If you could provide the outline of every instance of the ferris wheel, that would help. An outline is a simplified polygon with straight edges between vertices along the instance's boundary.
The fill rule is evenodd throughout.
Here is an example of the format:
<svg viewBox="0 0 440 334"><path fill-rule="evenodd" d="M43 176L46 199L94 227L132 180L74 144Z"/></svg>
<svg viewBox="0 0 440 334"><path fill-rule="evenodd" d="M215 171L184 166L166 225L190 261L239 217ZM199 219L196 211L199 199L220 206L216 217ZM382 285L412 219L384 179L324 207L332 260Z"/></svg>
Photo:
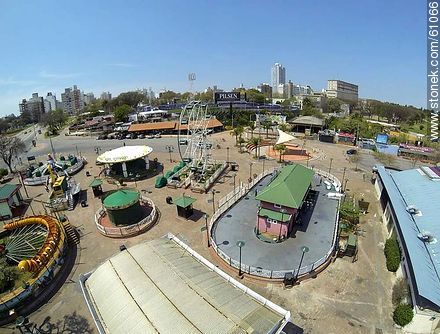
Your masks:
<svg viewBox="0 0 440 334"><path fill-rule="evenodd" d="M178 148L180 156L183 162L185 162L190 169L192 178L198 181L205 175L206 171L210 164L212 143L207 141L207 137L208 131L207 127L210 117L207 113L207 105L203 104L199 101L190 101L184 108L180 115L180 118L178 126Z"/></svg>

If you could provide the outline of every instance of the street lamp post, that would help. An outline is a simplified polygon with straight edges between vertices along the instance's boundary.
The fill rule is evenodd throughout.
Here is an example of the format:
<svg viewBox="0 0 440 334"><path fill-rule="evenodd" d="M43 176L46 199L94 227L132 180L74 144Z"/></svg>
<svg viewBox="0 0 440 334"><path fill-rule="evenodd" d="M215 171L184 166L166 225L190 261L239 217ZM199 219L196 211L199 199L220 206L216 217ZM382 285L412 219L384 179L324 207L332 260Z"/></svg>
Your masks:
<svg viewBox="0 0 440 334"><path fill-rule="evenodd" d="M172 153L174 148L173 146L168 146L168 145L164 148L167 150L168 150L169 155L170 163L172 162L172 158L171 153Z"/></svg>
<svg viewBox="0 0 440 334"><path fill-rule="evenodd" d="M208 226L208 219L209 215L205 213L204 217L205 219L205 225L207 237L207 239L208 249L210 246L210 240Z"/></svg>
<svg viewBox="0 0 440 334"><path fill-rule="evenodd" d="M299 275L299 273L301 266L304 256L304 254L308 252L309 250L310 249L306 246L302 246L301 249L302 253L298 268L295 280L297 280Z"/></svg>
<svg viewBox="0 0 440 334"><path fill-rule="evenodd" d="M249 165L250 165L249 176L249 184L252 180L252 168L253 162L250 162Z"/></svg>
<svg viewBox="0 0 440 334"><path fill-rule="evenodd" d="M346 167L343 168L343 173L341 185L342 187L344 184L345 175L346 171ZM344 189L341 190L344 191Z"/></svg>
<svg viewBox="0 0 440 334"><path fill-rule="evenodd" d="M239 276L243 275L242 274L241 268L242 266L242 248L245 244L245 242L243 241L237 241L236 245L239 247Z"/></svg>
<svg viewBox="0 0 440 334"><path fill-rule="evenodd" d="M233 186L234 192L235 194L236 180L236 173L234 173L233 176Z"/></svg>
<svg viewBox="0 0 440 334"><path fill-rule="evenodd" d="M280 211L281 215L280 227L279 232L278 242L282 241L281 240L281 234L282 230L283 218L285 212L286 214L286 211L283 207Z"/></svg>
<svg viewBox="0 0 440 334"><path fill-rule="evenodd" d="M212 189L212 200L213 214L215 213L215 189Z"/></svg>
<svg viewBox="0 0 440 334"><path fill-rule="evenodd" d="M328 174L329 173L330 175L331 171L331 170L333 158L330 158L330 162Z"/></svg>

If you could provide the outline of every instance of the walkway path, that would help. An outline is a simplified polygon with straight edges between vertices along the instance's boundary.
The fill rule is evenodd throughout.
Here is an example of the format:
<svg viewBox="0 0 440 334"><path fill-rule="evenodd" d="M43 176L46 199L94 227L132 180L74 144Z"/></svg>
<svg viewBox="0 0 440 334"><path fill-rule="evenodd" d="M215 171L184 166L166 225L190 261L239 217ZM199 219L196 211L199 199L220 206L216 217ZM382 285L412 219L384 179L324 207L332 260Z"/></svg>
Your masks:
<svg viewBox="0 0 440 334"><path fill-rule="evenodd" d="M311 189L316 190L315 205L301 214L302 225L297 225L294 229L291 237L282 243L267 243L260 240L256 237L254 230L256 224L257 210L259 203L255 198L255 190L261 190L269 183L274 175L270 174L262 179L255 187L232 207L224 213L214 226L213 237L219 248L234 260L239 260L239 249L236 245L238 240L242 240L246 243L242 250L242 263L246 265L269 270L284 270L288 271L297 270L302 253L300 248L305 245L311 250L305 255L301 268L307 267L310 271L312 264L325 256L331 248L338 204L337 200L330 199L325 195L329 192L325 187L323 182L320 186L320 177L315 175Z"/></svg>

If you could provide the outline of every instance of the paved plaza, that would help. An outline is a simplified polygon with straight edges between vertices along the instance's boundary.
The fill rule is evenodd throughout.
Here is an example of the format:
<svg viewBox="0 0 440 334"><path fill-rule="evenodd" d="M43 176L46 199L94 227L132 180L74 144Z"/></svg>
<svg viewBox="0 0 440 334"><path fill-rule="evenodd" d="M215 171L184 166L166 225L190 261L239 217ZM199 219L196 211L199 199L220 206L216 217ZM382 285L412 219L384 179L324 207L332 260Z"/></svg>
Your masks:
<svg viewBox="0 0 440 334"><path fill-rule="evenodd" d="M290 271L297 270L302 253L301 246L307 246L310 250L305 255L301 267L305 270L311 270L314 263L325 257L331 248L335 229L338 201L327 197L327 193L332 191L326 189L321 177L315 174L312 184L312 190L309 196L315 205L308 206L304 205L299 216L301 223L296 222L290 237L281 243L271 243L260 240L256 235L255 230L259 201L255 197L256 193L266 187L275 175L270 174L265 177L231 208L225 212L217 222L213 230L213 237L218 247L234 260L239 261L239 248L236 244L238 240L245 241L245 245L242 249L242 263L249 266L274 271Z"/></svg>

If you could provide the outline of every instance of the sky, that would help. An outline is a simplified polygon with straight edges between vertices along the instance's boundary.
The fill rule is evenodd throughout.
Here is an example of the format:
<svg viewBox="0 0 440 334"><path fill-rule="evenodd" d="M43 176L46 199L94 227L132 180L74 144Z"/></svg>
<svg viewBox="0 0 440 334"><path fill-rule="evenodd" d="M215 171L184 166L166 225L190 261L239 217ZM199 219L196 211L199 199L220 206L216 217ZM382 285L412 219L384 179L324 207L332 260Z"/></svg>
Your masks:
<svg viewBox="0 0 440 334"><path fill-rule="evenodd" d="M109 91L115 96L121 92L150 87L157 93L161 90L189 91L188 73L197 73L193 90L200 91L214 84L226 91L238 86L255 87L262 82L271 83L271 66L277 61L286 68L286 79L298 84L310 85L316 92L326 88L328 79L339 79L359 85L359 96L426 108L426 2L418 0L356 1L351 0L321 1L276 0L268 1L201 0L197 1L165 0L160 1L106 0L45 1L0 0L0 116L18 112L18 102L36 92L44 96L51 90L60 99L65 88L76 85L86 93L91 92L98 96L104 91Z"/></svg>

